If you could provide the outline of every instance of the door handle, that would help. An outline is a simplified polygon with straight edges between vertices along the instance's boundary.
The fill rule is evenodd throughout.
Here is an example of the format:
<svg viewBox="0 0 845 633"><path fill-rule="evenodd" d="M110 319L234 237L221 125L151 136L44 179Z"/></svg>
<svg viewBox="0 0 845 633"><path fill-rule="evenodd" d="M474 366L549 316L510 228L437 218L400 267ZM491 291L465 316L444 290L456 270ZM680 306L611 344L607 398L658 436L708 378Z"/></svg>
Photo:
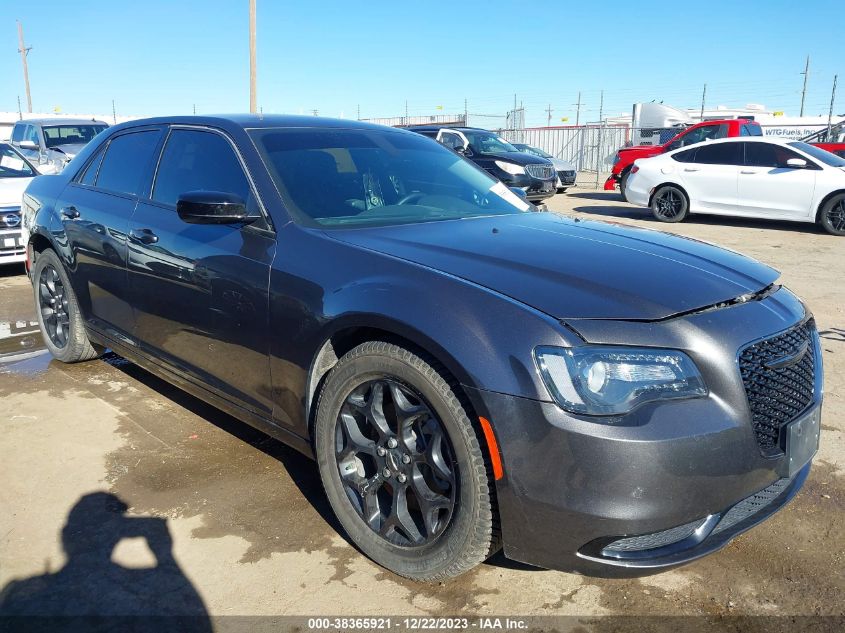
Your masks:
<svg viewBox="0 0 845 633"><path fill-rule="evenodd" d="M147 245L157 243L159 239L157 235L150 229L145 228L143 229L132 229L129 233L130 239L136 242Z"/></svg>
<svg viewBox="0 0 845 633"><path fill-rule="evenodd" d="M73 206L68 206L63 208L62 208L60 212L61 216L65 218L71 220L80 218L80 212Z"/></svg>
<svg viewBox="0 0 845 633"><path fill-rule="evenodd" d="M751 170L741 170L740 173L743 174L749 175L751 174L755 174L758 172Z"/></svg>
<svg viewBox="0 0 845 633"><path fill-rule="evenodd" d="M699 171L699 168L684 168L684 171L687 172L695 172Z"/></svg>

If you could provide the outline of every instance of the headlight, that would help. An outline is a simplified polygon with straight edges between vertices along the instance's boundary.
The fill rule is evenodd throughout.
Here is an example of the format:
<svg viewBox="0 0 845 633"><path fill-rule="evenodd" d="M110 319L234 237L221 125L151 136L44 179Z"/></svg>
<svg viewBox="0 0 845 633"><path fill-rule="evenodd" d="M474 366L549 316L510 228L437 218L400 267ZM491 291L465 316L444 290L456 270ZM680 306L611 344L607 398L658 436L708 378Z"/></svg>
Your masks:
<svg viewBox="0 0 845 633"><path fill-rule="evenodd" d="M706 396L708 392L698 369L687 355L679 351L602 346L584 346L573 348L541 347L535 351L538 366L549 392L561 407L570 412L591 415L618 415L628 413L645 402Z"/></svg>
<svg viewBox="0 0 845 633"><path fill-rule="evenodd" d="M497 167L509 174L514 175L520 175L525 174L525 168L522 166L507 162L501 161L494 161Z"/></svg>

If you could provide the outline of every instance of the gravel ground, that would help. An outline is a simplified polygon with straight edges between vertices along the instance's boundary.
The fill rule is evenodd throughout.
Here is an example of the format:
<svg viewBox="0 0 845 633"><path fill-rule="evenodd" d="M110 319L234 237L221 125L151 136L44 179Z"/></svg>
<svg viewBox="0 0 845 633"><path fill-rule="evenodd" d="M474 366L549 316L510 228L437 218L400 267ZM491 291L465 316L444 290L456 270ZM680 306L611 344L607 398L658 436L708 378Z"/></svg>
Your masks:
<svg viewBox="0 0 845 633"><path fill-rule="evenodd" d="M845 284L845 240L829 236L812 226L693 217L680 225L658 225L646 211L621 202L617 194L577 188L550 201L550 210L584 219L610 221L669 231L742 251L783 271L783 282L809 302L822 334L826 372L826 395L820 452L804 489L787 508L716 554L682 568L636 580L603 580L525 567L498 556L456 581L431 585L405 581L371 563L346 542L327 506L314 465L302 456L116 357L65 367L42 352L20 362L0 364L3 436L0 453L0 586L27 578L32 599L56 606L67 600L106 612L137 613L166 612L223 615L337 614L352 615L578 615L576 630L637 630L644 620L584 620L601 615L691 615L715 618L730 630L739 630L738 621L724 616L812 616L845 614L845 476ZM27 279L17 270L3 270L0 281L0 337L30 329L34 316ZM783 623L799 629L794 618L747 620L768 631ZM833 620L815 620L816 630L826 630ZM30 337L30 351L38 352L38 338Z"/></svg>

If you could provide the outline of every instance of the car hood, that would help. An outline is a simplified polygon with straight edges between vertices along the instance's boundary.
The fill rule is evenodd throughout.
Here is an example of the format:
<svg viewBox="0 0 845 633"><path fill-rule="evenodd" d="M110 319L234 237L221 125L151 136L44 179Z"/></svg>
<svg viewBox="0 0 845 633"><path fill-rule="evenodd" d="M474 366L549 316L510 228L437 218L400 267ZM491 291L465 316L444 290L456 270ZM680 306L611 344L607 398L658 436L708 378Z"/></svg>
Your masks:
<svg viewBox="0 0 845 633"><path fill-rule="evenodd" d="M510 297L559 319L591 318L598 319L655 320L721 303L765 288L779 277L776 270L746 257L705 243L650 230L630 228L605 222L580 221L542 212L388 227L334 230L325 232L331 238L416 263L464 279Z"/></svg>
<svg viewBox="0 0 845 633"><path fill-rule="evenodd" d="M548 159L517 151L518 152L502 152L482 154L482 156L486 158L508 160L506 161L520 165L535 164L547 164L552 161Z"/></svg>
<svg viewBox="0 0 845 633"><path fill-rule="evenodd" d="M25 177L21 178L10 178L0 178L0 207L20 206L25 189L33 179Z"/></svg>
<svg viewBox="0 0 845 633"><path fill-rule="evenodd" d="M553 164L556 171L575 171L574 165L568 161L556 158L549 159Z"/></svg>
<svg viewBox="0 0 845 633"><path fill-rule="evenodd" d="M51 147L50 149L65 154L70 158L74 157L84 148L86 144L82 143L77 143L73 144L64 144Z"/></svg>
<svg viewBox="0 0 845 633"><path fill-rule="evenodd" d="M664 149L662 145L641 145L639 146L634 146L621 148L617 151L621 155L627 153L635 154L640 157L645 157L658 155L663 153Z"/></svg>

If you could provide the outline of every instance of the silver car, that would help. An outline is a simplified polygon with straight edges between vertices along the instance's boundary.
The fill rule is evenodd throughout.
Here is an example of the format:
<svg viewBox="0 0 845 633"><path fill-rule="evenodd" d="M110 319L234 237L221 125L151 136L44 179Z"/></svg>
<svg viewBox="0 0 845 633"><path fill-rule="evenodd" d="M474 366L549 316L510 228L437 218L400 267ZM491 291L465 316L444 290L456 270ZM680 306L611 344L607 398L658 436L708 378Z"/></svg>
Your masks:
<svg viewBox="0 0 845 633"><path fill-rule="evenodd" d="M512 145L522 152L548 159L553 163L557 176L557 192L561 193L565 192L567 188L575 186L577 174L574 165L568 161L557 158L546 152L536 147L527 144L517 143L512 143Z"/></svg>
<svg viewBox="0 0 845 633"><path fill-rule="evenodd" d="M59 173L69 161L80 152L82 148L96 136L108 127L107 123L93 119L65 118L24 119L16 122L11 134L11 144L17 149L31 162L37 165L40 173Z"/></svg>

